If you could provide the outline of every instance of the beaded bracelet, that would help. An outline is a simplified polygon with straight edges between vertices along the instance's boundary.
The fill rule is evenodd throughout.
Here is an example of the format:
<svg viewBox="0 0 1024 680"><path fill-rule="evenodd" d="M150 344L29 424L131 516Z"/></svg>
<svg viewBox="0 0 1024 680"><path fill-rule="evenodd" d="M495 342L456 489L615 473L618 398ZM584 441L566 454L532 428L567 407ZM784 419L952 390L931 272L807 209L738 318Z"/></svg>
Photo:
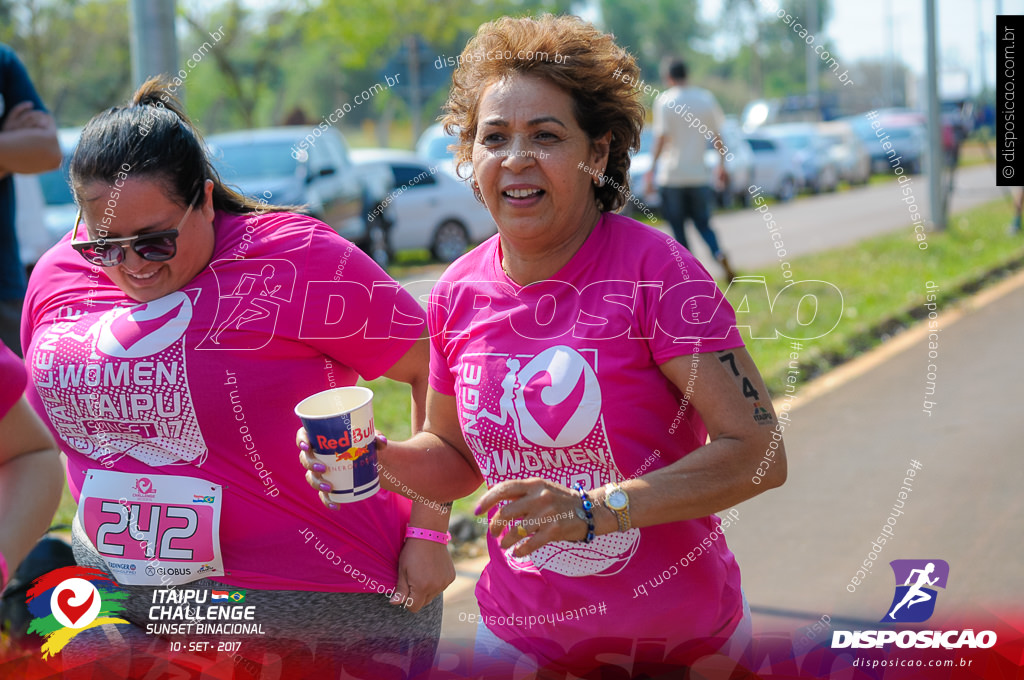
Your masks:
<svg viewBox="0 0 1024 680"><path fill-rule="evenodd" d="M585 519L588 526L587 535L581 542L588 543L593 541L595 528L593 515L592 511L593 507L593 502L589 499L581 481L577 483L573 487L580 494L583 510L585 517L580 519Z"/></svg>

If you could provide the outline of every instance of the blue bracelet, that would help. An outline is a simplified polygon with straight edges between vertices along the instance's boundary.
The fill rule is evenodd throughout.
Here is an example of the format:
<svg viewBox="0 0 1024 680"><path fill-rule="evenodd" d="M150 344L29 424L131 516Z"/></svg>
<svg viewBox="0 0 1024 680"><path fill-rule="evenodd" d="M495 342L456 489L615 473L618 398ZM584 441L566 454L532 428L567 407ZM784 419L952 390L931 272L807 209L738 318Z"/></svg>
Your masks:
<svg viewBox="0 0 1024 680"><path fill-rule="evenodd" d="M588 497L581 482L577 482L573 487L580 495L582 503L583 511L588 528L587 535L581 542L588 543L593 542L595 528L592 510L593 508L593 503Z"/></svg>

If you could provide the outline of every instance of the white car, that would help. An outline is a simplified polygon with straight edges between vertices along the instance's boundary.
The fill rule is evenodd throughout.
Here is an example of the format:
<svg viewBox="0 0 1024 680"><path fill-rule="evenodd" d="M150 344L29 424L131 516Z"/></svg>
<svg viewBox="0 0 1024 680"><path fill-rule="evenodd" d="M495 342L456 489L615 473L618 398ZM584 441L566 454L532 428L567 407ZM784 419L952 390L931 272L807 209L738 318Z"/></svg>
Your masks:
<svg viewBox="0 0 1024 680"><path fill-rule="evenodd" d="M16 209L16 228L22 262L27 267L33 266L42 255L72 229L77 209L68 181L68 169L71 158L81 133L81 128L60 128L57 133L63 157L60 168L36 175L15 175Z"/></svg>
<svg viewBox="0 0 1024 680"><path fill-rule="evenodd" d="M869 181L871 173L871 159L865 143L857 135L852 125L845 121L832 121L817 125L819 132L828 144L828 153L839 168L840 178L852 184L863 184Z"/></svg>
<svg viewBox="0 0 1024 680"><path fill-rule="evenodd" d="M779 144L790 151L800 174L800 185L814 193L835 191L840 180L840 171L837 163L828 150L829 144L820 134L813 123L783 123L760 127L757 134L770 136Z"/></svg>
<svg viewBox="0 0 1024 680"><path fill-rule="evenodd" d="M791 200L802 185L802 174L791 150L769 135L749 134L746 138L753 153L753 175L750 183L761 188L763 192L781 201Z"/></svg>
<svg viewBox="0 0 1024 680"><path fill-rule="evenodd" d="M472 244L481 242L496 233L496 226L485 206L476 199L466 182L454 178L440 167L412 152L392 149L354 149L351 153L353 161L365 172L371 171L374 166L386 166L394 176L393 189L381 202L382 207L388 210L393 223L387 232L387 241L391 252L415 249L427 249L441 262L451 262L464 253Z"/></svg>
<svg viewBox="0 0 1024 680"><path fill-rule="evenodd" d="M421 133L416 144L415 152L418 157L427 161L432 166L444 171L459 180L455 171L454 154L446 148L457 141L455 137L446 133L442 124L436 122Z"/></svg>
<svg viewBox="0 0 1024 680"><path fill-rule="evenodd" d="M734 205L747 205L750 199L749 187L753 177L753 153L749 145L735 122L727 120L719 134L727 151L725 166L728 178L727 186L719 186L717 182L713 183L719 205L723 207ZM721 153L709 141L704 159L705 163L713 178L720 161Z"/></svg>

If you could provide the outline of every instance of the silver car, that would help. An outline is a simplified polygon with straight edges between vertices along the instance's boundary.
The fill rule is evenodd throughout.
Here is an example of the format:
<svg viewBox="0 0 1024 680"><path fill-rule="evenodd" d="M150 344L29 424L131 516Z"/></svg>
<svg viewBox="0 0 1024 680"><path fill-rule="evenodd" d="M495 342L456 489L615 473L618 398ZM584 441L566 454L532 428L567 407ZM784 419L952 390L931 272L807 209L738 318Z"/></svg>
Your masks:
<svg viewBox="0 0 1024 680"><path fill-rule="evenodd" d="M246 130L213 135L207 138L212 162L224 182L239 189L243 194L275 204L305 205L309 214L329 225L343 237L365 248L369 246L370 235L366 216L374 202L369 189L360 177L349 156L349 150L341 134L333 128L290 126L284 127Z"/></svg>
<svg viewBox="0 0 1024 680"><path fill-rule="evenodd" d="M392 191L382 200L372 222L377 223L379 213L385 208L391 211L391 222L387 234L389 253L413 249L427 249L439 261L449 263L464 253L472 244L481 242L496 232L496 226L485 206L476 199L466 182L454 178L438 165L421 158L413 152L391 149L358 149L352 151L352 157L362 171L375 172L375 168L384 167L391 176Z"/></svg>

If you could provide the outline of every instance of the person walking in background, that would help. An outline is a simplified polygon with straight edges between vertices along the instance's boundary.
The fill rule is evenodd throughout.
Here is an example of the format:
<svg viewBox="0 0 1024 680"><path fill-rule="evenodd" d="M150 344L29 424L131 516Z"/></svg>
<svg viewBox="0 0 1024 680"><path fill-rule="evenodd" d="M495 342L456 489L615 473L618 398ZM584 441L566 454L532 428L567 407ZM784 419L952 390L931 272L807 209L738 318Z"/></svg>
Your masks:
<svg viewBox="0 0 1024 680"><path fill-rule="evenodd" d="M58 167L62 159L54 119L46 111L23 64L8 46L0 44L0 340L20 356L21 352L19 337L21 313L26 284L23 264L20 260L15 227L15 199L12 173L41 173Z"/></svg>
<svg viewBox="0 0 1024 680"><path fill-rule="evenodd" d="M659 96L653 106L653 129L655 138L651 168L645 178L645 193L651 194L656 181L659 190L662 210L680 244L689 249L684 229L687 219L691 219L715 258L722 267L729 282L735 276L710 224L712 194L711 175L703 160L707 141L712 141L720 156L715 180L723 184L727 183L725 164L726 149L719 135L724 123L724 115L713 94L704 89L689 85L687 81L688 69L682 60L670 57L662 63L662 76L670 88Z"/></svg>

